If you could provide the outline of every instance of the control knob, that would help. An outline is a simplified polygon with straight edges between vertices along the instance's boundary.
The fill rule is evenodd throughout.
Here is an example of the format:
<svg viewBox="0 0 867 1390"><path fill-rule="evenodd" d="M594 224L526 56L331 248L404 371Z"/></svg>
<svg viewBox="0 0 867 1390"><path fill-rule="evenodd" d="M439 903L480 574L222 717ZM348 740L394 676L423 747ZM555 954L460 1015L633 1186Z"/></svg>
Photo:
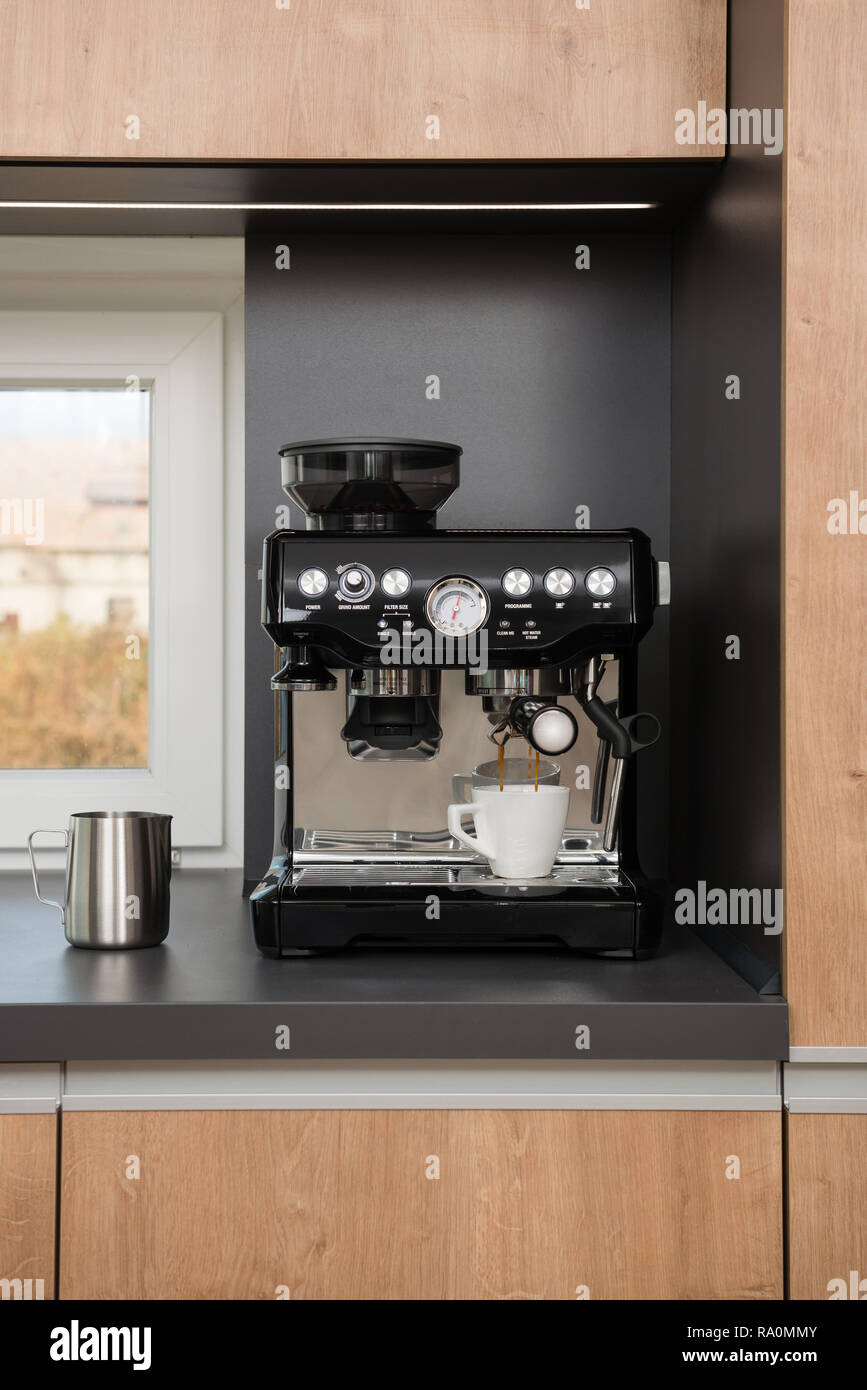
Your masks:
<svg viewBox="0 0 867 1390"><path fill-rule="evenodd" d="M345 566L340 575L338 585L341 595L350 602L359 601L367 597L374 587L374 578L372 573L366 566L359 564Z"/></svg>

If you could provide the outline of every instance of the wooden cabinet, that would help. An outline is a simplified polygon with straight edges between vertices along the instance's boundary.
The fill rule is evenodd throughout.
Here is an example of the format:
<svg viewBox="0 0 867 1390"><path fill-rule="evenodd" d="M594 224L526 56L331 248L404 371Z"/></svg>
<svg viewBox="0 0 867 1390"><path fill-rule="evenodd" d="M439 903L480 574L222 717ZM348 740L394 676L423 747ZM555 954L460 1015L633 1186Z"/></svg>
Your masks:
<svg viewBox="0 0 867 1390"><path fill-rule="evenodd" d="M57 1122L54 1114L0 1114L0 1299L51 1299L54 1295L56 1140Z"/></svg>
<svg viewBox="0 0 867 1390"><path fill-rule="evenodd" d="M588 1291L590 1299L777 1298L782 1286L780 1116L774 1112L336 1111L67 1113L64 1123L60 1289L63 1298L422 1299L575 1299Z"/></svg>
<svg viewBox="0 0 867 1390"><path fill-rule="evenodd" d="M677 145L675 113L681 107L725 105L725 0L607 0L581 9L570 0L327 0L157 0L123 5L107 0L5 0L0 15L0 157L77 158L287 159L654 158L719 156L718 147Z"/></svg>
<svg viewBox="0 0 867 1390"><path fill-rule="evenodd" d="M789 0L788 43L785 378L785 695L786 993L791 1007L791 1039L794 1046L864 1046L867 1042L867 875L863 851L867 840L867 482L867 407L863 387L863 365L867 352L867 278L863 250L867 234L867 186L863 154L867 96L861 68L867 36L867 7L862 0Z"/></svg>
<svg viewBox="0 0 867 1390"><path fill-rule="evenodd" d="M837 1298L867 1300L867 1114L792 1114L788 1119L789 1136L787 1161L790 1298L800 1300Z"/></svg>

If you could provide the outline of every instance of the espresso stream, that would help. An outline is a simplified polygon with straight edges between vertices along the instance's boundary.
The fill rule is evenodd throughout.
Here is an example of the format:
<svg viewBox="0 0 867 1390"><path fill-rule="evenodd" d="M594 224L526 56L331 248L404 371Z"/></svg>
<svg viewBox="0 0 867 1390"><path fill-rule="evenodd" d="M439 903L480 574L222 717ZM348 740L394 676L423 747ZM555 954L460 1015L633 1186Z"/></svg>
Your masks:
<svg viewBox="0 0 867 1390"><path fill-rule="evenodd" d="M505 741L498 746L499 789L502 793L504 787ZM529 781L534 777L533 764L533 751L532 746L528 744L528 767L527 776ZM534 790L538 793L538 783L540 760L540 755L538 750L535 755L535 781Z"/></svg>

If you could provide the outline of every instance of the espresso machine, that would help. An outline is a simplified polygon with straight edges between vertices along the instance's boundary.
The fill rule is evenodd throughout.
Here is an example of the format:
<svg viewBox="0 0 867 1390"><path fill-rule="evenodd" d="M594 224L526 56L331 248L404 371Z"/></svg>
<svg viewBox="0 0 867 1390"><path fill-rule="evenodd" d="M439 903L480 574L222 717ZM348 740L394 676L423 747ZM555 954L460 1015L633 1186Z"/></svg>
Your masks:
<svg viewBox="0 0 867 1390"><path fill-rule="evenodd" d="M261 620L275 647L274 851L268 872L250 896L255 942L267 957L333 952L353 947L549 947L638 958L653 954L660 937L663 898L642 879L636 852L635 755L659 737L658 720L635 709L638 645L652 625L655 606L668 602L668 566L653 559L649 538L638 530L437 530L437 512L459 485L460 446L409 439L353 438L292 443L281 450L283 489L305 514L307 530L277 530L264 541ZM455 777L506 746L525 757L530 778L541 757L570 788L570 812L551 874L545 879L497 880L486 861L451 838L445 822Z"/></svg>

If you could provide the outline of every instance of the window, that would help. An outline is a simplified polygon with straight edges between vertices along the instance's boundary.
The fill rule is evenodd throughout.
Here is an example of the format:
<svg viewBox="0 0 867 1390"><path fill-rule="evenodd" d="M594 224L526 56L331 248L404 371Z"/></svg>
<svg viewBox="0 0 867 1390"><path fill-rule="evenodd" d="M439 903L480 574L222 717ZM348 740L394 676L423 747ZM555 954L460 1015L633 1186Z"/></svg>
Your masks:
<svg viewBox="0 0 867 1390"><path fill-rule="evenodd" d="M133 378L128 386L50 385L0 388L0 769L148 768L149 464L152 389Z"/></svg>
<svg viewBox="0 0 867 1390"><path fill-rule="evenodd" d="M150 809L171 813L175 845L216 847L224 845L223 686L223 314L218 312L39 312L0 312L0 847L22 847L28 831L39 826L62 827L75 809Z"/></svg>

